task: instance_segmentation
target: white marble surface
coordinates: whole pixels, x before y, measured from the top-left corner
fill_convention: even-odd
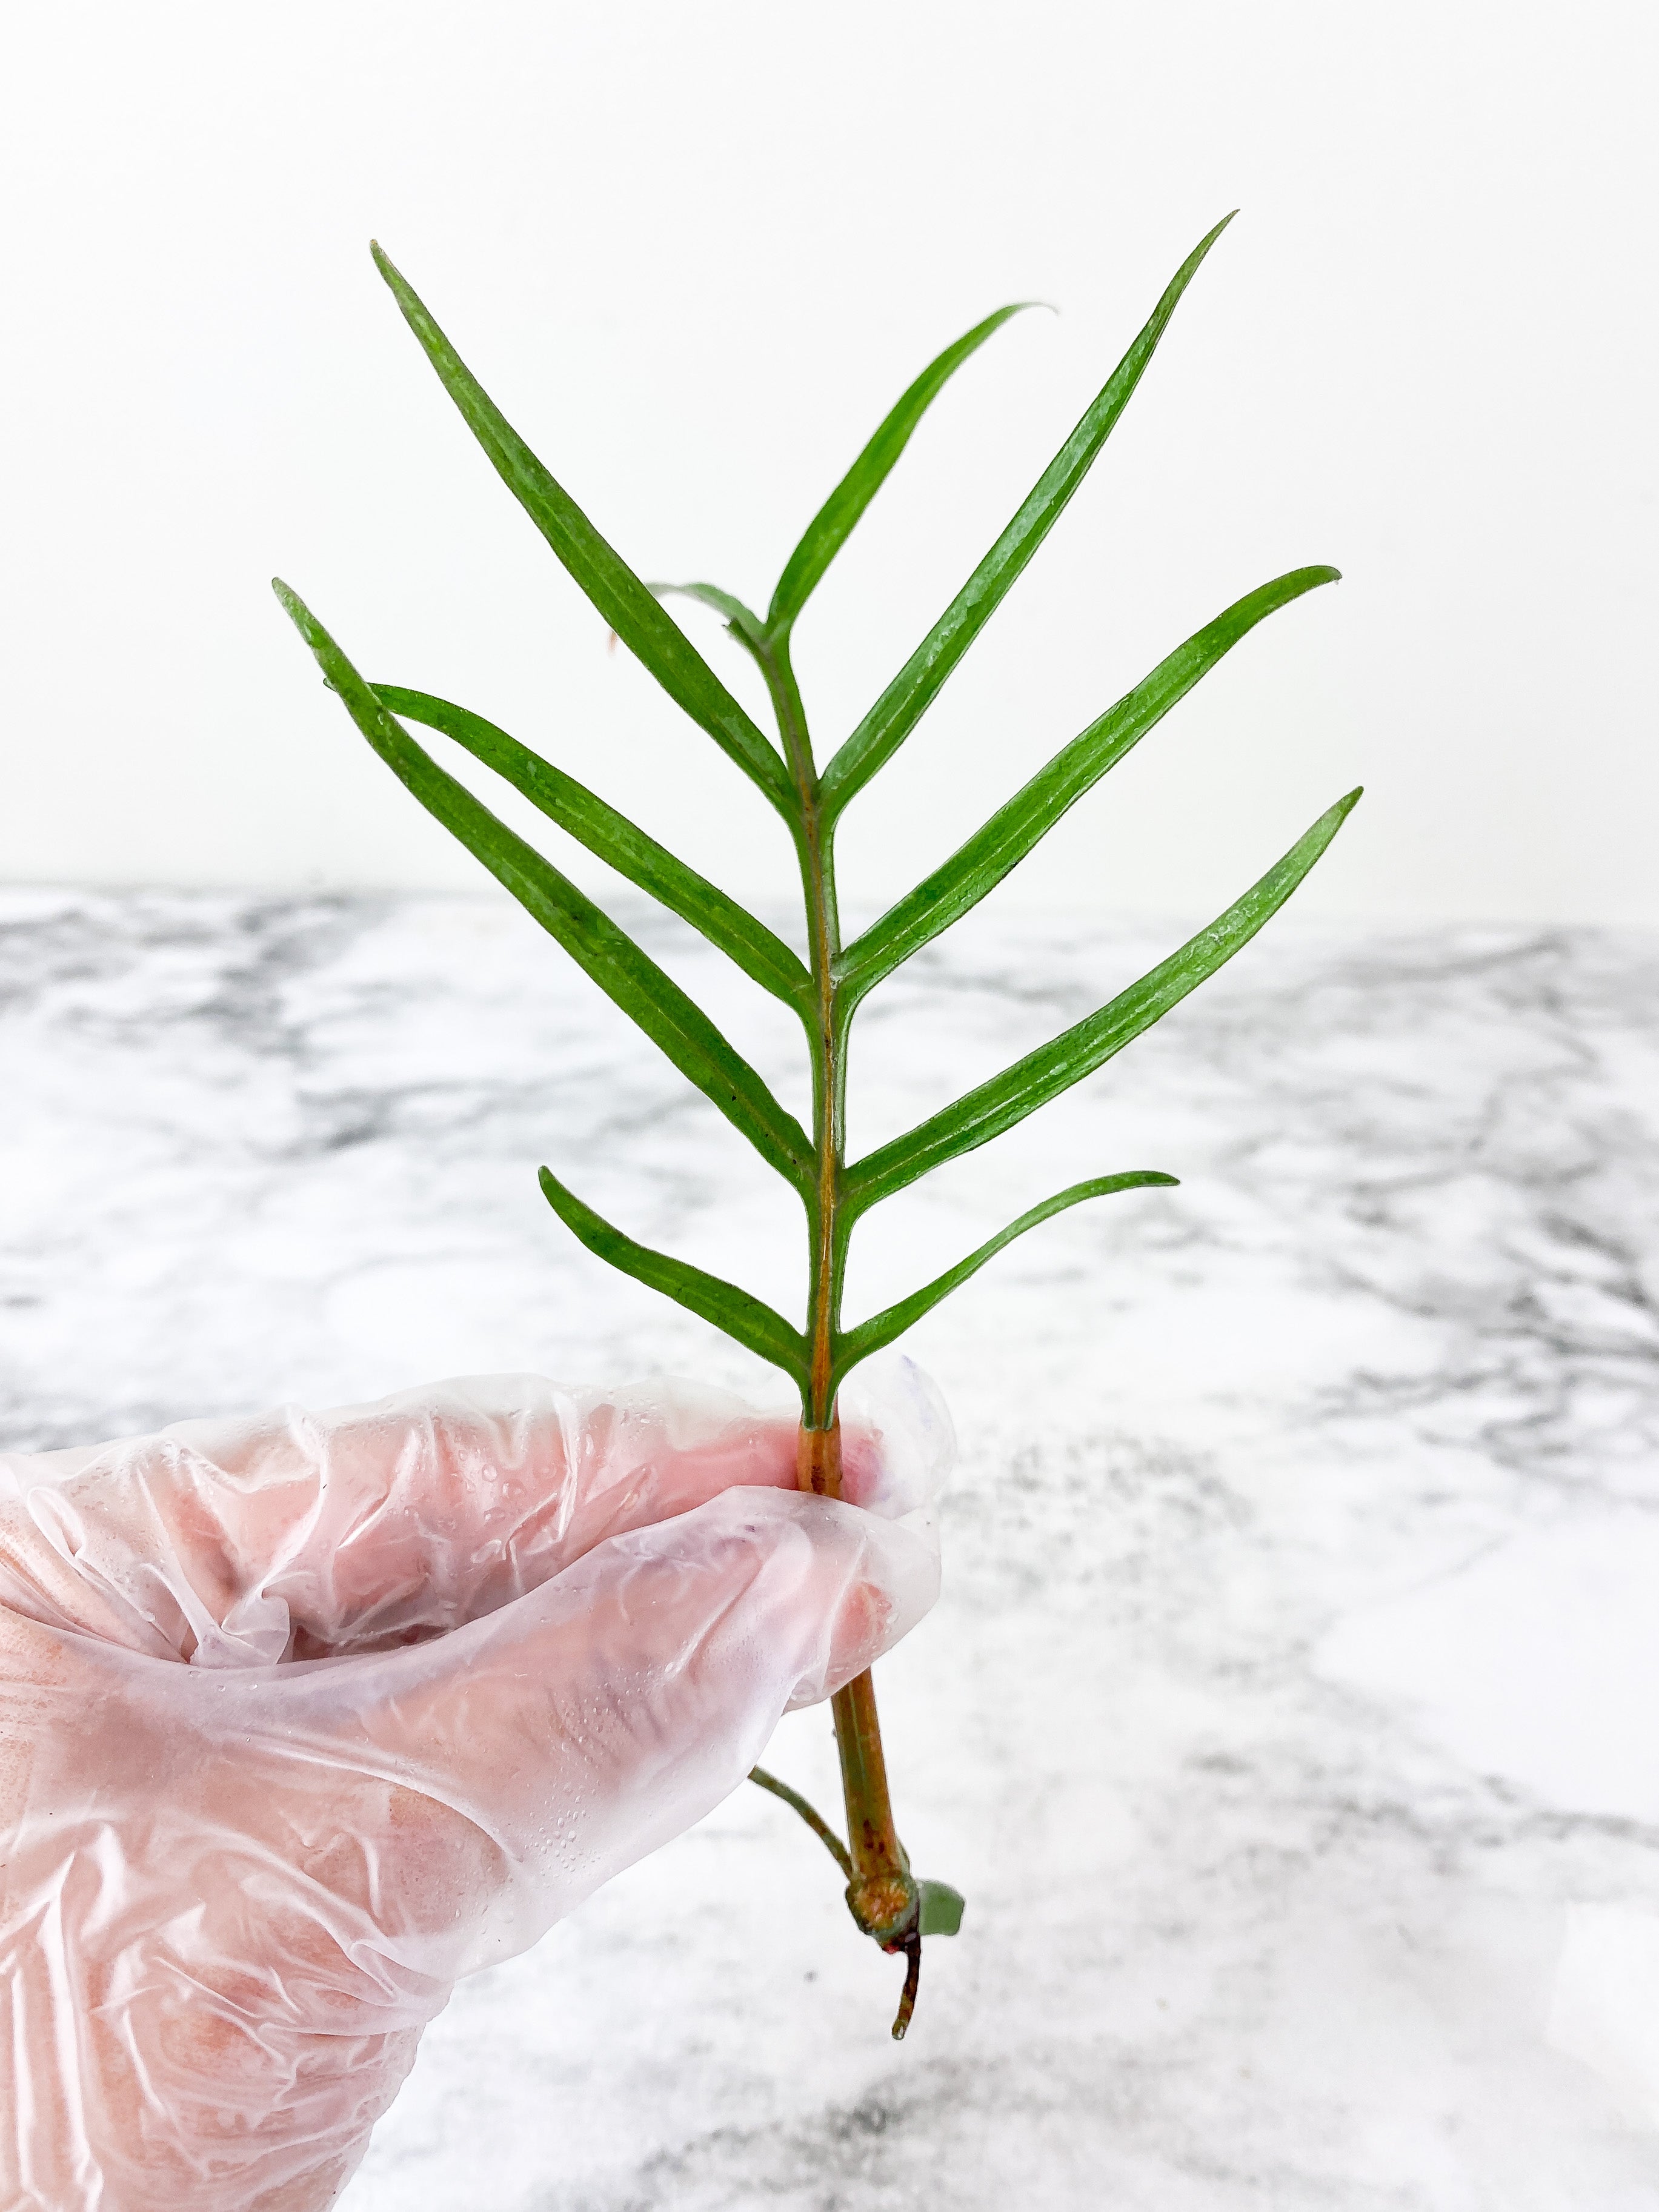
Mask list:
[[[886,1301],[1042,1193],[1087,1171],[1160,1166],[1184,1187],[1116,1199],[1037,1231],[914,1336],[954,1406],[964,1449],[946,1520],[946,1598],[882,1678],[899,1807],[917,1863],[968,1892],[963,1937],[932,1946],[912,2039],[887,2040],[894,1972],[848,1929],[827,1859],[782,1809],[751,1790],[599,1898],[529,1957],[462,1987],[344,2202],[349,2212],[683,2212],[1123,2208],[1123,2212],[1647,2212],[1659,2196],[1659,944],[1635,937],[1497,930],[1375,940],[1306,933],[1287,916],[1206,991],[1051,1115],[875,1217],[854,1279],[854,1310]],[[738,1142],[517,914],[496,902],[307,902],[0,894],[0,1443],[55,1444],[285,1398],[326,1404],[443,1373],[521,1366],[601,1378],[667,1367],[754,1384],[763,1374],[711,1333],[580,1253],[535,1191],[541,1159],[635,1231],[788,1298],[799,1234]],[[1107,994],[1174,939],[994,916],[873,1001],[855,1065],[855,1150],[878,1140]],[[793,1046],[719,959],[647,921],[649,939],[781,1085]],[[774,1763],[829,1796],[827,1725],[809,1714],[781,1731]]]

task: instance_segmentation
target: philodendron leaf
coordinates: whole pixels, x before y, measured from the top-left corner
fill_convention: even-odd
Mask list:
[[[757,616],[733,595],[704,581],[684,585],[653,584],[653,591],[691,597],[726,615],[728,631],[750,653],[765,678],[783,739],[790,774],[810,783],[814,775],[804,711],[791,665],[787,634],[770,634]],[[807,789],[799,787],[804,802]]]
[[[808,1358],[805,1339],[773,1309],[732,1283],[636,1242],[613,1226],[574,1194],[544,1166],[538,1182],[550,1206],[587,1249],[615,1267],[669,1297],[790,1376],[799,1387],[805,1387]]]
[[[811,522],[787,561],[769,609],[767,629],[773,635],[787,635],[813,589],[895,465],[929,405],[954,373],[1001,325],[1033,302],[1018,302],[996,310],[942,351],[902,394]]]
[[[690,598],[720,613],[725,617],[728,633],[745,650],[761,668],[776,704],[780,672],[775,653],[761,619],[737,597],[712,584],[701,581],[680,584],[656,581],[648,586],[658,597],[678,596]]]
[[[655,596],[687,596],[724,615],[730,630],[757,657],[763,656],[767,644],[766,629],[760,617],[737,597],[712,584],[700,581],[680,584],[654,581],[647,586]]]
[[[437,729],[503,777],[538,809],[613,868],[694,927],[762,987],[799,1012],[810,1012],[811,975],[796,954],[757,919],[591,791],[483,717],[450,702],[402,687],[376,684],[372,690],[391,713]]]
[[[804,1194],[811,1173],[812,1149],[805,1132],[712,1022],[661,969],[568,878],[484,807],[464,786],[441,769],[388,711],[308,608],[279,580],[273,580],[276,592],[371,746],[426,808],[470,849],[617,1005],[635,1022],[690,1082],[708,1097],[779,1174]]]
[[[1002,534],[923,641],[830,761],[822,779],[825,811],[833,817],[902,744],[1039,546],[1090,469],[1132,395],[1192,276],[1231,216],[1213,228],[1178,270],[1146,325]]]
[[[921,1936],[953,1936],[959,1932],[966,1905],[963,1895],[948,1884],[925,1879],[918,1883],[920,1897],[920,1932]]]
[[[1290,896],[1322,854],[1361,795],[1358,788],[1332,806],[1268,872],[1210,926],[1100,1010],[848,1170],[844,1185],[847,1212],[860,1213],[934,1168],[988,1142],[1091,1073],[1152,1025],[1241,949]]]
[[[1093,785],[1122,758],[1224,654],[1266,616],[1321,585],[1338,580],[1340,572],[1329,567],[1308,567],[1278,578],[1241,599],[1168,656],[1151,674],[1061,750],[955,853],[848,946],[837,967],[844,991],[854,1002],[987,895]]]
[[[839,1336],[833,1367],[838,1383],[855,1365],[896,1339],[1014,1240],[1038,1224],[1085,1200],[1137,1188],[1176,1187],[1179,1179],[1159,1171],[1128,1171],[1081,1182],[1034,1206],[933,1282]]]
[[[787,819],[794,818],[793,794],[778,752],[640,579],[602,536],[490,400],[406,280],[377,244],[371,246],[375,263],[444,386],[493,465],[552,549],[607,623],[675,701],[760,787]]]

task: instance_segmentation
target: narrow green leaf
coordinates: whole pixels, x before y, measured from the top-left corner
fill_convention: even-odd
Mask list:
[[[763,988],[799,1012],[811,999],[811,976],[799,957],[757,918],[591,791],[483,717],[448,701],[403,687],[375,684],[372,690],[390,712],[440,731],[503,777],[551,820],[622,874],[697,929]]]
[[[1176,1187],[1178,1179],[1160,1171],[1127,1171],[1079,1182],[1029,1210],[951,1268],[920,1290],[842,1334],[836,1350],[835,1368],[837,1384],[853,1367],[898,1337],[1015,1239],[1058,1213],[1087,1200],[1141,1188]]]
[[[812,1151],[805,1133],[713,1023],[659,967],[567,878],[487,810],[462,784],[445,772],[387,711],[317,618],[280,580],[273,580],[276,593],[368,742],[425,807],[470,849],[613,1001],[637,1024],[690,1082],[708,1097],[776,1171],[805,1194],[812,1174]]]
[[[739,599],[706,581],[679,585],[655,580],[647,586],[657,597],[679,596],[690,598],[720,612],[725,617],[727,633],[745,650],[760,668],[775,697],[776,665],[763,623]]]
[[[377,266],[448,393],[499,473],[570,574],[614,631],[678,703],[762,789],[787,820],[794,817],[793,795],[778,752],[647,589],[496,409],[416,295],[377,244],[371,247]]]
[[[792,775],[811,779],[813,772],[804,712],[791,665],[787,635],[771,635],[742,601],[709,583],[699,582],[679,586],[653,583],[653,591],[692,597],[726,615],[728,632],[750,653],[766,681]]]
[[[1217,224],[1182,265],[1144,328],[1000,537],[930,632],[827,766],[822,781],[826,813],[837,814],[903,742],[1034,554],[1086,474],[1127,404],[1192,276],[1231,216]]]
[[[605,1220],[564,1187],[544,1165],[539,1171],[539,1184],[550,1206],[587,1249],[616,1268],[666,1296],[789,1375],[799,1388],[805,1385],[808,1354],[804,1338],[770,1307],[728,1281],[635,1242]]]
[[[732,633],[758,657],[764,650],[767,641],[765,626],[759,617],[738,598],[708,582],[678,584],[653,580],[647,587],[658,598],[668,595],[689,597],[722,614]]]
[[[790,556],[772,599],[766,627],[774,635],[787,634],[840,548],[897,461],[926,410],[952,374],[1001,325],[1033,302],[1018,302],[996,310],[940,353],[902,394],[813,520]]]
[[[984,1144],[1085,1077],[1146,1030],[1242,948],[1285,901],[1322,854],[1362,793],[1358,788],[1332,806],[1268,872],[1209,927],[1100,1010],[848,1170],[845,1187],[847,1212],[861,1212],[944,1163]]]
[[[1062,750],[951,857],[872,926],[843,955],[838,969],[845,993],[855,1002],[907,958],[966,913],[1010,872],[1061,817],[1243,637],[1268,614],[1340,574],[1331,567],[1308,567],[1279,577],[1241,599],[1168,656],[1152,673]]]
[[[965,1909],[965,1899],[950,1885],[925,1879],[918,1883],[920,1903],[919,1932],[922,1936],[952,1936],[959,1932]]]

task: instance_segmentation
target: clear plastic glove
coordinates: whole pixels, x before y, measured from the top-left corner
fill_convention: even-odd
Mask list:
[[[0,2050],[0,2207],[93,2212],[313,2212],[334,2202],[458,1977],[519,1953],[605,1880],[705,1814],[744,1777],[785,1710],[828,1696],[907,1632],[934,1599],[939,1559],[923,1505],[948,1454],[948,1422],[922,1388],[878,1426],[848,1421],[847,1504],[795,1491],[793,1424],[680,1382],[601,1395],[518,1376],[477,1379],[316,1417],[289,1410],[256,1422],[184,1425],[136,1443],[0,1462],[0,1957],[10,2009]]]

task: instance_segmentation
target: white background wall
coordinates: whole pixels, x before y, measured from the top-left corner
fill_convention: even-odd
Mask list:
[[[788,889],[783,840],[740,779],[620,653],[473,447],[373,271],[365,240],[383,240],[520,427],[642,573],[708,575],[762,603],[796,533],[896,394],[937,347],[1001,300],[1036,295],[1064,313],[1018,318],[951,386],[800,626],[798,655],[823,750],[848,727],[969,572],[1203,230],[1240,204],[1094,476],[919,733],[850,817],[846,860],[864,897],[897,889],[1180,638],[1252,584],[1303,561],[1334,560],[1347,580],[1274,617],[1073,819],[1009,893],[1173,914],[1214,910],[1354,781],[1370,795],[1310,890],[1304,913],[1659,920],[1655,715],[1655,11],[1636,4],[1107,4],[710,0],[706,5],[309,1],[273,8],[149,3],[21,10],[9,30],[4,118],[6,712],[0,875],[125,883],[471,884],[476,872],[365,751],[265,589],[273,568],[301,588],[370,676],[449,692],[546,749],[740,891]],[[684,618],[744,696],[747,671],[710,617]]]

